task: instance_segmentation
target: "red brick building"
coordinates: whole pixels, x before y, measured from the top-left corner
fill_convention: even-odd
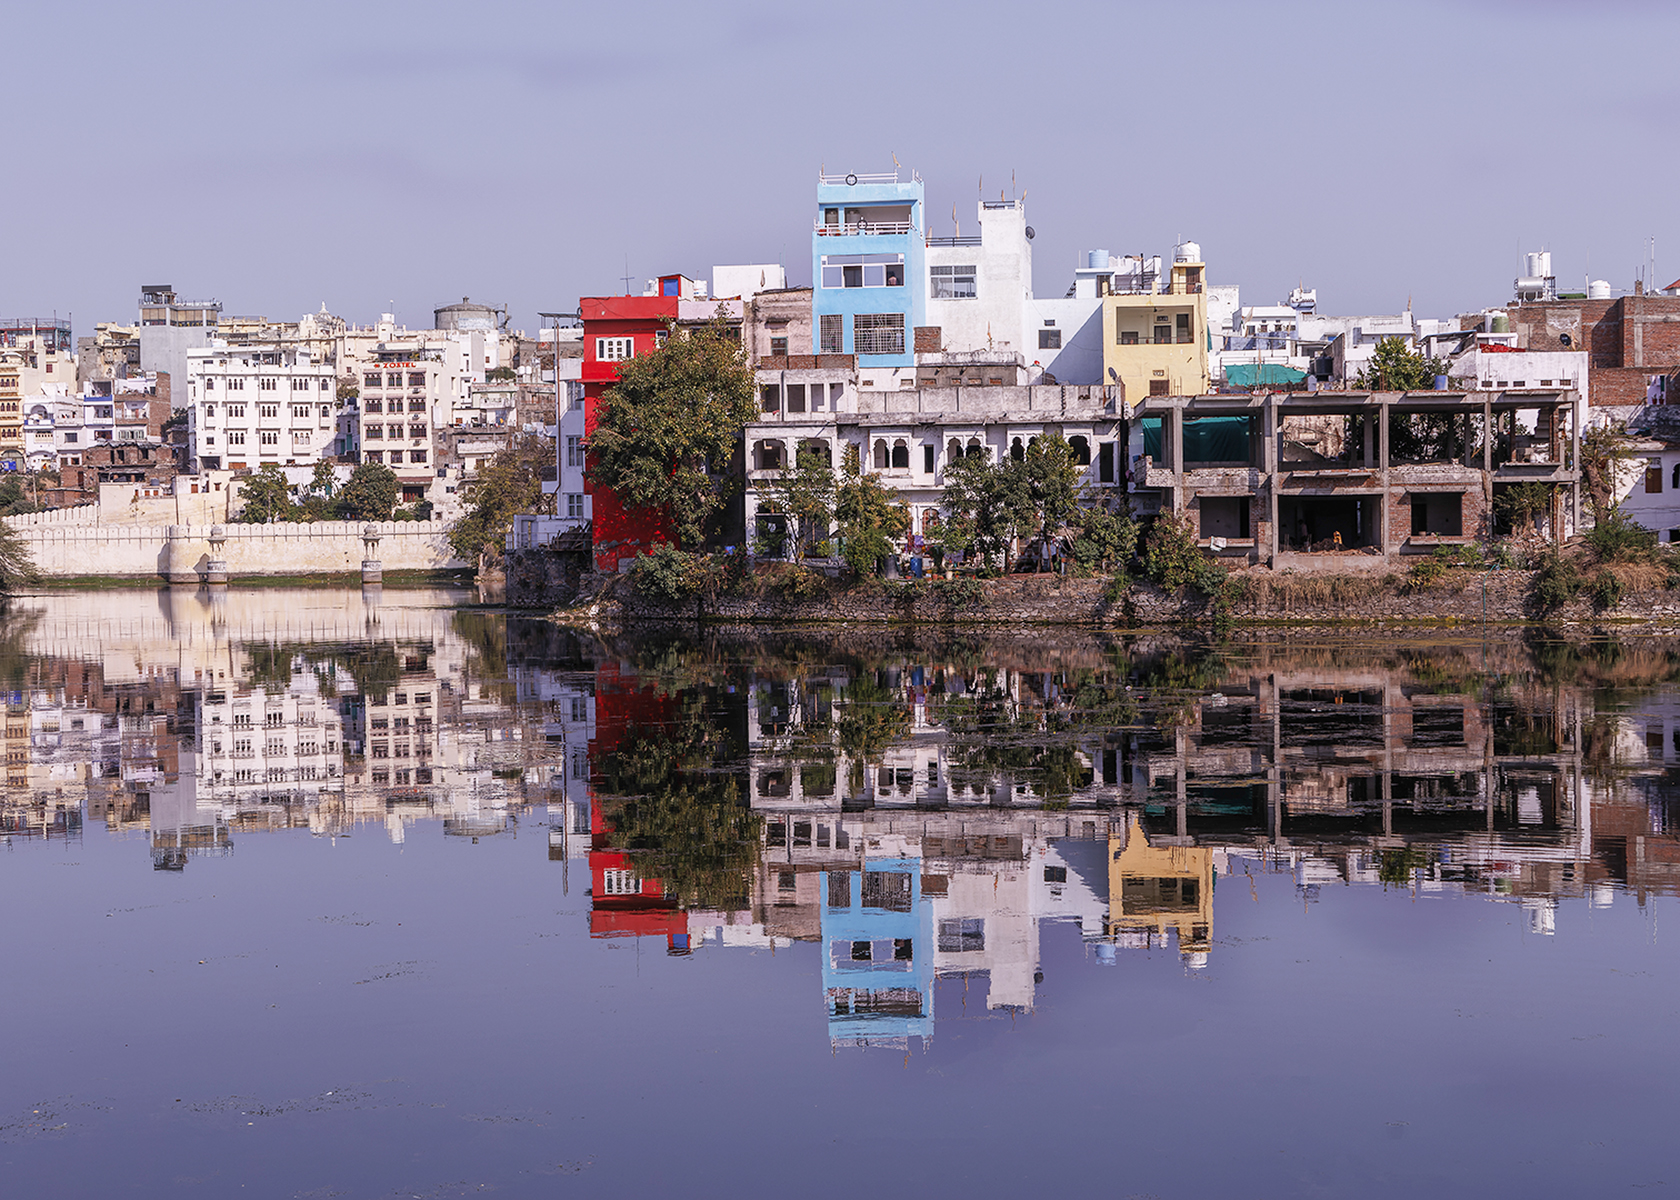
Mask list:
[[[1662,390],[1672,399],[1676,398],[1672,387],[1664,389],[1656,381],[1680,373],[1680,296],[1636,293],[1612,299],[1567,299],[1514,303],[1507,309],[1518,349],[1534,351],[1585,350],[1589,356],[1589,398],[1593,407],[1639,405]]]

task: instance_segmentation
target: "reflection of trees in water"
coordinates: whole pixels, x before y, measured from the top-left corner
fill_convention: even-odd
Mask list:
[[[29,676],[32,657],[28,652],[26,644],[41,620],[42,609],[20,609],[4,598],[0,596],[0,684],[16,689],[24,686]]]
[[[601,764],[602,792],[599,801],[613,847],[636,854],[641,875],[659,878],[665,890],[689,907],[736,910],[748,907],[751,872],[759,850],[759,823],[745,801],[737,774],[728,767],[739,751],[720,723],[712,719],[714,697],[702,689],[684,693],[675,718],[667,725],[636,726]]]
[[[339,673],[349,677],[357,694],[383,700],[390,688],[399,682],[403,670],[424,671],[432,650],[430,643],[394,644],[383,642],[346,644],[270,642],[244,644],[247,672],[243,683],[276,691],[288,690],[294,676],[293,665],[299,661],[317,678],[322,694],[330,696],[346,690],[336,685]]]

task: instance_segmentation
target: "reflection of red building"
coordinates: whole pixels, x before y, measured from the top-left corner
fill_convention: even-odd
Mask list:
[[[591,847],[589,858],[592,886],[590,933],[592,937],[665,935],[669,952],[684,952],[689,948],[687,917],[674,898],[665,894],[661,881],[640,877],[634,855],[611,847],[612,822],[593,786],[591,790]],[[635,675],[622,672],[617,662],[602,662],[596,673],[596,736],[590,744],[590,761],[599,766],[623,745],[629,733],[638,728],[661,728],[673,717],[673,696],[640,684]]]
[[[584,354],[581,371],[585,400],[585,438],[593,434],[596,425],[600,398],[618,377],[618,364],[625,359],[649,353],[661,342],[670,323],[677,320],[679,301],[688,298],[692,288],[684,276],[665,276],[659,280],[657,296],[586,297],[579,300],[584,332]],[[593,536],[596,567],[602,571],[617,571],[620,558],[629,558],[659,542],[671,540],[670,523],[662,512],[624,507],[611,492],[585,483],[593,498]]]

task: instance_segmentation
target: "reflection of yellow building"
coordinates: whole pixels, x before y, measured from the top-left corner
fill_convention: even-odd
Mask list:
[[[1123,835],[1115,825],[1109,839],[1109,933],[1124,942],[1128,933],[1150,943],[1163,942],[1169,928],[1176,934],[1179,949],[1196,967],[1203,963],[1211,944],[1211,923],[1214,874],[1214,850],[1189,846],[1150,846],[1135,814],[1126,824]]]
[[[1108,379],[1122,384],[1124,401],[1134,404],[1151,395],[1200,395],[1209,391],[1208,346],[1204,264],[1198,261],[1174,262],[1165,291],[1110,295],[1104,299],[1103,316],[1104,362]]]

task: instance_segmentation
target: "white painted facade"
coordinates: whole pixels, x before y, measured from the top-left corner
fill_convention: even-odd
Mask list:
[[[310,466],[335,452],[335,442],[339,435],[335,369],[314,361],[307,352],[264,346],[216,347],[188,351],[185,396],[178,394],[189,414],[189,454],[195,469],[255,469],[268,465]]]

